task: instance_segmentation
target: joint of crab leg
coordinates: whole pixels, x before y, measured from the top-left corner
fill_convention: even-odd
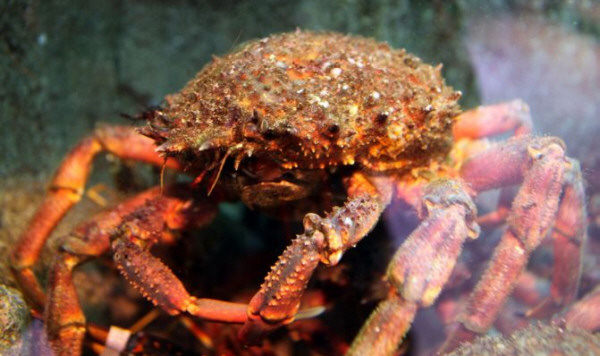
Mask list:
[[[83,345],[81,341],[86,329],[85,323],[73,323],[69,324],[64,324],[55,329],[45,328],[48,338],[53,340],[55,345],[61,345],[57,347],[52,347],[52,355],[61,356],[66,356],[71,355],[70,351],[65,350],[81,350]]]
[[[437,211],[446,209],[451,206],[456,205],[463,206],[465,212],[464,219],[468,229],[467,236],[472,239],[476,239],[479,236],[480,228],[477,222],[477,209],[475,204],[468,194],[465,186],[457,181],[441,179],[431,182],[424,191],[422,208],[426,208],[426,212],[421,211],[421,216],[431,216]]]
[[[85,331],[85,318],[81,310],[77,297],[77,293],[72,282],[72,268],[79,263],[82,257],[65,252],[61,252],[55,259],[49,278],[49,284],[53,287],[49,293],[45,309],[45,319],[47,320],[45,327],[49,340],[52,341],[53,352],[57,355],[67,355],[74,350],[80,350],[82,346],[82,342]]]
[[[462,165],[460,174],[462,178],[474,191],[479,192],[504,187],[521,183],[530,168],[536,160],[542,159],[544,154],[553,152],[560,148],[564,155],[564,142],[558,138],[554,137],[542,137],[520,136],[509,140],[500,145],[495,146],[472,157]]]
[[[387,275],[391,283],[402,296],[406,300],[418,303],[426,307],[432,305],[452,272],[463,243],[467,237],[475,238],[480,230],[474,220],[476,213],[475,207],[466,193],[462,192],[459,183],[444,180],[431,183],[426,190],[427,194],[424,198],[424,203],[427,209],[427,217],[422,223],[407,239],[394,256],[388,268]],[[433,261],[425,264],[420,261]]]
[[[332,266],[337,264],[346,250],[360,241],[373,227],[377,221],[376,217],[380,214],[387,203],[389,192],[385,193],[386,197],[380,196],[376,190],[361,177],[354,177],[357,192],[352,192],[355,196],[342,207],[337,207],[324,218],[312,213],[306,215],[303,222],[306,235],[311,236],[314,242],[320,248],[320,258],[322,263]]]
[[[345,247],[345,244],[342,235],[336,228],[330,219],[324,219],[314,213],[310,213],[305,216],[303,223],[306,235],[312,237],[315,244],[321,248],[321,262],[327,265],[336,265],[341,258]],[[352,220],[349,220],[348,224],[352,224]]]

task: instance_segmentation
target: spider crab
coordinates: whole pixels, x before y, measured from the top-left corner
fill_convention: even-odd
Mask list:
[[[165,106],[143,113],[147,127],[101,127],[74,147],[57,170],[45,199],[11,255],[15,277],[34,306],[45,309],[45,325],[50,343],[58,356],[80,354],[86,324],[72,280],[72,269],[87,259],[110,252],[122,274],[150,300],[170,314],[186,313],[206,320],[241,323],[240,337],[250,343],[259,341],[269,331],[294,321],[306,285],[318,264],[336,265],[345,251],[359,242],[368,234],[392,200],[401,198],[418,208],[422,222],[397,250],[386,271],[391,291],[365,323],[348,351],[349,355],[384,355],[393,353],[409,327],[418,308],[432,306],[450,275],[465,240],[476,238],[480,232],[474,198],[483,191],[521,184],[511,206],[502,207],[491,217],[506,222],[508,226],[486,270],[456,321],[444,347],[444,351],[489,329],[536,246],[550,231],[555,242],[555,267],[550,296],[536,311],[554,310],[572,301],[577,287],[585,229],[584,191],[578,162],[565,156],[565,146],[559,138],[532,136],[528,108],[520,100],[461,112],[457,104],[460,94],[444,84],[440,66],[433,68],[409,53],[369,39],[338,34],[297,31],[250,42],[222,58],[215,58],[179,92],[166,97]],[[267,210],[284,210],[303,215],[304,231],[290,243],[248,305],[191,296],[170,269],[148,252],[151,245],[162,242],[167,231],[202,226],[213,219],[218,202],[239,200],[252,207]],[[42,289],[32,270],[50,232],[82,195],[93,157],[103,150],[120,157],[179,170],[195,178],[191,183],[151,189],[82,224],[64,239],[50,269],[47,292]],[[482,139],[503,132],[514,132],[514,138],[493,145]],[[306,210],[304,202],[320,203],[324,213],[319,215]],[[343,187],[342,201],[329,199],[334,186]]]

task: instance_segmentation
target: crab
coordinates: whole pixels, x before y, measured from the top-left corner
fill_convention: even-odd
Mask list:
[[[79,355],[87,325],[71,278],[74,267],[91,258],[110,253],[122,275],[141,291],[146,298],[170,314],[187,314],[209,321],[243,324],[238,337],[248,344],[257,343],[271,331],[294,321],[309,279],[318,265],[337,265],[346,250],[356,245],[371,231],[390,202],[402,200],[417,208],[422,222],[400,246],[386,269],[389,293],[364,324],[346,354],[351,355],[392,355],[413,321],[417,309],[432,306],[448,280],[466,240],[479,237],[479,222],[506,222],[507,228],[488,266],[450,330],[441,351],[451,350],[460,343],[486,331],[491,326],[534,250],[549,232],[555,243],[555,266],[550,295],[532,314],[540,315],[557,310],[574,299],[579,278],[582,245],[586,236],[583,183],[578,162],[566,156],[564,143],[558,138],[532,136],[528,106],[518,100],[461,112],[457,102],[461,95],[443,82],[441,66],[433,67],[410,54],[371,39],[340,34],[296,31],[249,42],[221,58],[215,58],[179,92],[166,97],[164,105],[139,115],[148,123],[142,128],[111,126],[99,128],[73,148],[56,172],[47,195],[11,254],[12,271],[33,306],[44,310],[45,326],[51,346],[57,355]],[[240,201],[251,208],[303,218],[304,231],[295,238],[277,260],[257,293],[245,304],[194,297],[170,269],[148,251],[152,245],[169,240],[169,231],[200,227],[213,220],[219,202]],[[82,196],[93,157],[104,150],[113,155],[179,171],[191,176],[190,182],[152,188],[85,222],[64,238],[49,271],[47,291],[42,288],[32,270],[52,229]],[[479,218],[473,199],[483,191],[520,185],[512,203],[504,202],[491,214]],[[515,135],[506,141],[490,142],[486,137],[509,132]]]

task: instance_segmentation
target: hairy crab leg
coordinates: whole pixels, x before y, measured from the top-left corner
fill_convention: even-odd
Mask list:
[[[93,134],[78,143],[63,161],[50,184],[47,194],[25,231],[20,238],[11,255],[11,268],[25,295],[38,309],[44,305],[44,293],[35,276],[32,269],[38,259],[47,238],[58,223],[71,207],[80,200],[95,155],[102,151],[110,152],[123,159],[131,159],[158,165],[165,164],[165,160],[155,152],[154,141],[137,133],[135,128],[120,126],[109,126],[96,129]],[[167,165],[175,168],[176,163],[168,160]]]
[[[191,194],[183,187],[173,186],[162,192],[160,187],[152,188],[118,205],[111,210],[100,214],[93,219],[80,225],[61,241],[60,249],[54,260],[49,274],[48,291],[44,317],[46,321],[45,326],[50,344],[56,355],[80,355],[85,328],[85,317],[82,312],[75,287],[72,280],[72,272],[75,267],[88,259],[104,254],[110,250],[110,240],[116,231],[120,231],[133,224],[138,224],[146,229],[144,235],[147,244],[159,242],[164,235],[165,226],[173,229],[186,228],[186,224],[196,226],[210,222],[216,213],[216,206],[212,204],[195,204],[191,210],[186,200]]]
[[[559,229],[566,225],[573,233],[563,243],[557,240],[559,251],[564,249],[564,255],[556,254],[560,261],[567,264],[566,275],[559,270],[563,266],[555,266],[555,271],[560,275],[552,280],[553,299],[562,303],[572,300],[577,288],[581,258],[581,246],[585,237],[585,223],[583,191],[578,164],[565,157],[562,141],[552,137],[538,138],[526,136],[512,139],[474,157],[463,166],[461,173],[464,180],[477,192],[523,182],[514,201],[507,221],[508,226],[487,269],[479,281],[458,319],[450,328],[450,335],[439,351],[446,352],[455,348],[460,342],[470,340],[478,334],[486,331],[492,324],[525,267],[530,254],[539,244],[556,221]],[[564,187],[567,199],[559,200]]]
[[[422,202],[423,209],[421,214],[424,219],[397,251],[388,267],[387,278],[392,287],[388,298],[380,303],[356,336],[347,355],[390,355],[394,353],[412,322],[418,307],[427,307],[433,304],[451,274],[466,237],[475,238],[479,235],[479,228],[475,221],[477,209],[460,182],[448,180],[440,180],[432,182],[425,187]],[[423,261],[432,261],[424,264]]]
[[[585,208],[585,191],[578,161],[569,160],[569,166],[565,173],[563,194],[552,230],[554,257],[550,295],[541,303],[526,314],[538,318],[547,317],[558,312],[561,308],[574,302],[579,284],[582,267],[583,246],[587,238],[587,216]]]
[[[280,257],[267,276],[261,288],[250,301],[248,311],[248,319],[238,335],[245,343],[257,344],[267,332],[293,321],[309,279],[320,261],[328,265],[334,265],[338,263],[343,253],[349,248],[355,245],[373,228],[382,212],[391,199],[391,185],[386,179],[368,178],[361,173],[355,173],[346,183],[348,198],[344,205],[334,209],[323,218],[315,214],[307,214],[304,219],[304,233],[298,236]]]

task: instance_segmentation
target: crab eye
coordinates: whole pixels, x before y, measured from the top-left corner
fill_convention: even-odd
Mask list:
[[[340,127],[337,123],[333,123],[326,126],[322,128],[321,134],[325,137],[329,139],[336,139],[339,135],[340,131]]]
[[[385,112],[383,112],[376,115],[375,120],[376,123],[380,125],[381,125],[385,124],[389,116],[389,114]]]
[[[340,129],[339,125],[337,124],[331,124],[327,129],[329,133],[329,134],[333,135],[337,135],[339,133]]]

